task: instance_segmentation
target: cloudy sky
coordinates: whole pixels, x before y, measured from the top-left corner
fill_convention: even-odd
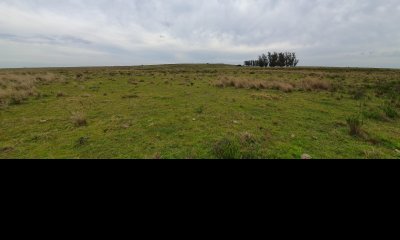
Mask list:
[[[173,63],[221,63],[240,64],[245,60],[256,58],[258,54],[268,51],[296,51],[302,66],[400,67],[400,0],[145,0],[0,0],[0,67],[81,66],[156,64]]]

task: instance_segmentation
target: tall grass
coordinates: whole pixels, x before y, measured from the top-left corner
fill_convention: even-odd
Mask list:
[[[363,122],[358,115],[355,115],[348,118],[347,117],[347,121],[346,121],[349,127],[349,131],[350,135],[355,136],[359,136],[360,138],[363,134],[363,132],[362,127],[364,123]]]
[[[38,93],[36,88],[38,85],[49,84],[53,82],[63,80],[63,78],[51,73],[41,74],[29,74],[25,73],[21,74],[6,74],[8,73],[0,75],[0,106],[7,106],[11,104],[20,104],[25,100],[32,96],[36,96]]]
[[[216,86],[222,88],[229,87],[260,90],[263,89],[270,89],[277,90],[285,92],[291,92],[296,90],[301,91],[324,90],[330,90],[332,87],[331,83],[325,80],[317,79],[305,79],[301,81],[272,80],[262,80],[245,78],[235,77],[228,77],[221,77],[213,84]]]

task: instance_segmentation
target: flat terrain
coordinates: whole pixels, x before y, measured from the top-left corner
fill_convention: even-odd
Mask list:
[[[400,159],[400,70],[333,68],[259,68],[222,65],[164,65],[153,66],[94,68],[22,69],[0,70],[0,158],[143,158],[154,159],[185,158],[288,158],[300,159],[304,153],[314,158],[389,158]]]

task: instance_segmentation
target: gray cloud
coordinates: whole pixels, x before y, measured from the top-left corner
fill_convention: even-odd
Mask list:
[[[33,36],[21,36],[9,34],[4,34],[0,33],[0,39],[7,40],[15,42],[27,43],[38,44],[49,44],[62,45],[66,45],[70,44],[72,45],[85,44],[89,44],[92,43],[88,41],[83,39],[72,36],[57,36],[47,35],[43,36],[39,35]]]
[[[123,65],[192,62],[211,62],[240,63],[244,60],[256,57],[259,53],[267,51],[296,51],[301,59],[301,65],[354,66],[379,67],[400,67],[400,33],[396,24],[400,21],[400,2],[396,0],[206,0],[71,0],[58,1],[50,0],[0,0],[0,67],[102,65]]]

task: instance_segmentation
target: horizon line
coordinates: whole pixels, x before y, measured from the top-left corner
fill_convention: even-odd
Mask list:
[[[95,65],[89,66],[91,65],[83,66],[85,65],[79,66],[51,66],[29,67],[0,67],[0,70],[4,70],[29,69],[46,69],[69,68],[104,68],[127,67],[134,67],[153,66],[157,66],[180,65],[216,65],[239,66],[247,68],[260,68],[275,69],[286,68],[290,69],[301,68],[336,68],[359,69],[381,69],[396,70],[400,70],[400,67],[366,67],[344,66],[313,66],[309,65],[301,66],[301,65],[294,67],[269,67],[249,66],[245,66],[242,64],[217,63],[168,63],[166,64],[151,64],[129,65]]]

